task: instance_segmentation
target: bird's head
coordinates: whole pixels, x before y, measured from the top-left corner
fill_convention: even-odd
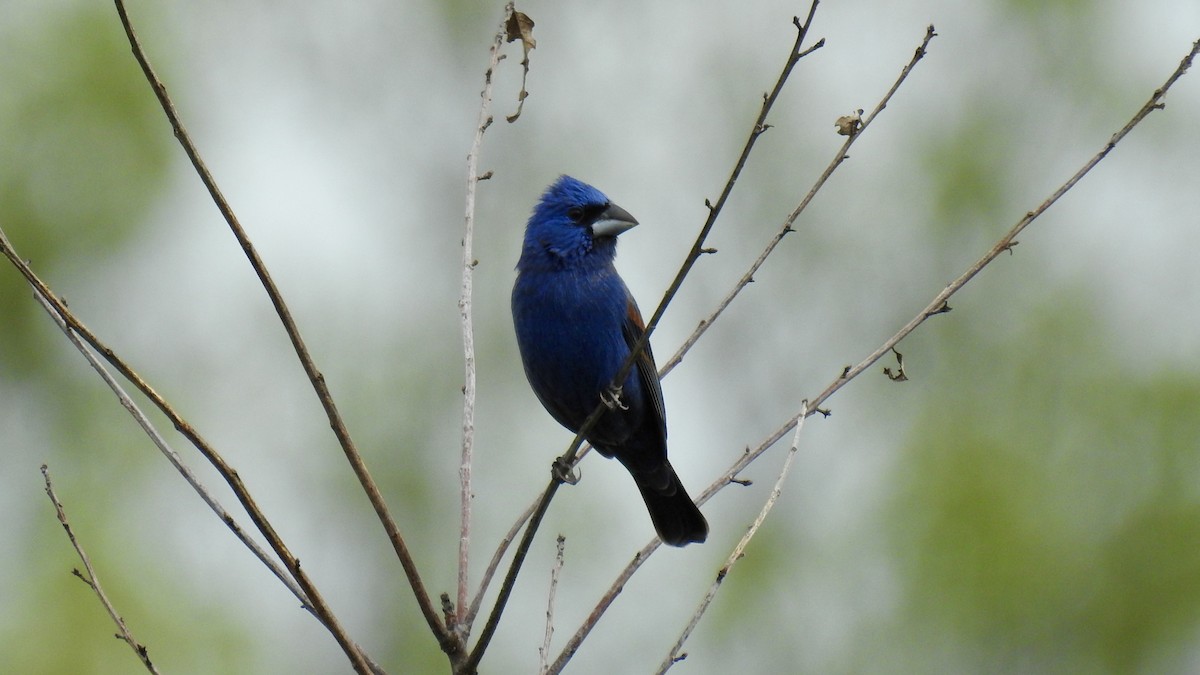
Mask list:
[[[616,236],[637,225],[638,221],[626,211],[613,203],[599,190],[565,174],[547,188],[528,222],[522,255],[522,263],[533,264],[536,258],[559,265],[572,263],[589,258],[606,263],[614,258]]]

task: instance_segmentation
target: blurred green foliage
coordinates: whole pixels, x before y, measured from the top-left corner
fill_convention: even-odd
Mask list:
[[[1200,458],[1196,457],[1196,429],[1200,429],[1200,382],[1171,372],[1138,373],[1124,366],[1093,339],[1098,328],[1080,308],[1084,303],[1062,297],[1036,310],[1027,324],[995,341],[977,335],[968,351],[949,339],[940,348],[942,378],[908,444],[886,526],[906,590],[900,613],[906,625],[892,636],[900,645],[907,630],[944,635],[973,655],[968,671],[1133,672],[1164,663],[1155,659],[1185,651],[1200,614],[1200,551],[1194,544],[1200,537]],[[922,646],[906,645],[916,663]]]
[[[18,14],[0,29],[0,139],[0,220],[14,246],[41,276],[52,278],[55,272],[79,274],[127,241],[144,223],[142,215],[163,185],[172,140],[162,116],[139,71],[110,6],[76,3],[51,12]],[[29,301],[24,282],[10,269],[0,275],[0,312],[5,318],[5,340],[0,341],[0,371],[11,377],[26,375],[46,365],[47,351],[37,346],[48,328],[41,308]]]
[[[171,138],[136,65],[110,6],[74,3],[41,13],[15,7],[0,26],[0,205],[0,221],[17,251],[53,286],[56,279],[85,278],[110,254],[129,242],[145,224],[145,212],[165,183]],[[79,360],[62,361],[62,338],[32,296],[24,280],[6,261],[0,273],[0,384],[20,394],[42,416],[24,421],[32,429],[43,423],[76,455],[76,469],[100,478],[107,472],[130,472],[138,464],[124,462],[121,449],[130,450],[131,424],[114,424],[97,410],[112,410],[112,396],[97,389],[77,387]],[[0,671],[28,673],[127,673],[133,662],[99,656],[128,649],[112,637],[113,627],[87,586],[69,576],[70,566],[44,565],[46,554],[61,562],[74,556],[60,530],[51,527],[20,543],[21,576],[0,635]],[[91,534],[89,544],[97,560],[120,559],[121,523],[109,509],[117,504],[111,500],[91,503],[72,514],[77,526]],[[108,588],[129,599],[123,610],[139,615],[138,594],[123,592],[146,581],[149,570],[102,566]],[[63,472],[59,489],[71,492],[72,472]],[[59,647],[49,648],[48,636],[55,636]],[[5,454],[15,449],[0,441]],[[108,453],[91,452],[100,446]]]

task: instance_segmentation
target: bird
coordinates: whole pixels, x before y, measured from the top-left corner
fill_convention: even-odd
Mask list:
[[[632,475],[660,540],[673,547],[706,541],[708,524],[684,487],[667,457],[667,432],[661,383],[649,344],[644,347],[624,383],[613,381],[646,328],[638,306],[614,265],[617,237],[637,225],[639,221],[593,186],[563,174],[545,190],[527,222],[511,302],[517,344],[527,381],[544,407],[557,422],[575,434],[602,402],[607,406],[586,438],[601,455],[616,459]]]

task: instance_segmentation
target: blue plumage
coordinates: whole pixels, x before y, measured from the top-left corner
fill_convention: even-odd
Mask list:
[[[612,399],[611,383],[644,329],[642,316],[614,266],[617,236],[638,222],[594,187],[563,175],[545,191],[527,224],[512,300],[514,325],[525,372],[533,390],[549,413],[564,427],[576,432],[603,398]],[[654,358],[647,347],[588,439],[602,455],[618,459],[634,477],[660,538],[675,547],[705,540],[708,526],[667,460],[665,414]]]

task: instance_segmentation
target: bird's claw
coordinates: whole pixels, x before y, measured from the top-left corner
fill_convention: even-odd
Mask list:
[[[557,480],[563,483],[574,485],[578,483],[580,479],[580,475],[574,471],[570,463],[566,461],[562,456],[555,459],[552,465],[552,476]]]
[[[601,392],[600,397],[603,404],[610,410],[629,410],[628,406],[622,402],[621,398],[622,392],[622,387],[618,386],[613,386]]]

